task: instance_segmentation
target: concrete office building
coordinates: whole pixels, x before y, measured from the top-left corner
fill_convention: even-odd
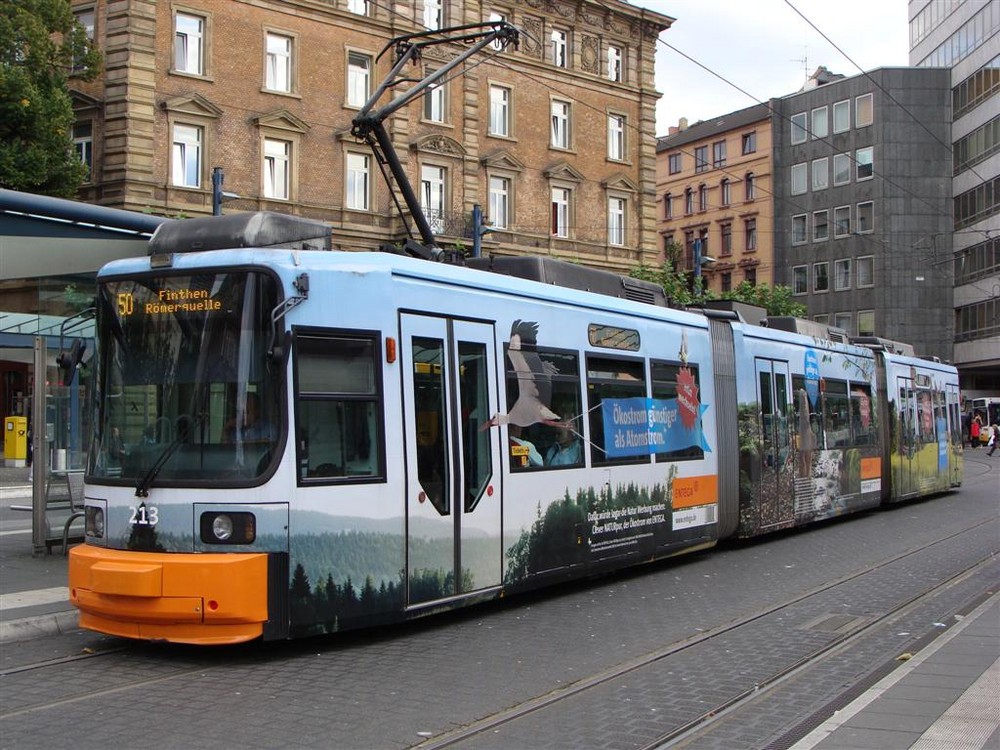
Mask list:
[[[851,77],[835,76],[822,69],[811,84],[796,94],[772,100],[775,282],[791,286],[796,299],[807,306],[809,318],[846,329],[852,335],[876,335],[913,344],[918,354],[953,359],[954,321],[952,316],[950,90],[948,70],[937,69],[882,68]]]
[[[910,64],[919,68],[944,67],[949,71],[953,120],[950,143],[953,149],[953,168],[949,173],[954,198],[953,223],[935,240],[949,243],[954,252],[954,363],[959,367],[963,396],[1000,395],[1000,0],[909,0]]]

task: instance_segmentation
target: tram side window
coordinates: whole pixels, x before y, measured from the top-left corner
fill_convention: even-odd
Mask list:
[[[649,463],[649,454],[644,452],[640,455],[607,455],[606,448],[613,448],[606,444],[606,437],[604,431],[604,402],[613,399],[645,398],[646,394],[645,370],[643,361],[603,357],[587,357],[587,386],[590,433],[590,452],[591,460],[594,465],[613,463]],[[647,428],[643,425],[634,432],[645,434]]]
[[[920,390],[916,392],[917,408],[917,439],[919,443],[923,444],[936,442],[936,433],[934,415],[934,409],[932,393],[928,390]]]
[[[819,410],[819,399],[814,403],[810,401],[804,376],[792,376],[794,419],[794,429],[798,439],[798,444],[801,449],[814,449],[824,446],[822,415]],[[810,430],[814,438],[810,441],[804,440],[805,429]]]
[[[379,356],[378,337],[370,334],[297,334],[295,345],[296,407],[295,429],[299,483],[304,484],[356,481],[384,477],[383,438],[381,427],[381,381],[378,366]]]
[[[851,437],[847,383],[843,381],[826,379],[823,394],[823,414],[824,430],[826,437],[826,448],[843,447],[850,445]]]
[[[511,470],[516,472],[552,468],[580,467],[584,464],[584,433],[580,389],[579,356],[576,352],[539,348],[535,351],[545,373],[538,375],[537,383],[519,382],[521,375],[514,368],[507,357],[506,388],[508,413],[531,407],[536,398],[542,402],[548,401],[548,408],[557,415],[562,426],[538,422],[522,427],[510,422],[508,427],[509,441],[508,452]],[[528,378],[537,377],[533,370],[523,376]]]
[[[651,375],[652,398],[659,400],[678,400],[678,384],[679,378],[682,386],[687,387],[693,382],[695,393],[700,393],[699,371],[697,365],[691,364],[680,364],[652,361],[650,365]],[[704,457],[704,451],[700,446],[694,445],[689,447],[668,451],[658,452],[654,455],[657,461],[670,461],[700,459]],[[695,409],[699,408],[694,404]]]
[[[854,445],[871,445],[875,443],[875,414],[871,398],[871,387],[866,384],[852,383],[850,396],[851,418]]]

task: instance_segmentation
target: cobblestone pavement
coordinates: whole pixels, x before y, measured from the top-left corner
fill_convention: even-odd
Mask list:
[[[637,748],[787,667],[837,636],[819,626],[829,614],[871,619],[998,550],[1000,534],[994,478],[984,475],[952,495],[721,550],[458,613],[374,632],[275,645],[255,645],[211,650],[134,644],[80,632],[6,645],[0,655],[0,748],[136,746],[151,748],[404,748],[433,742],[450,732],[628,662],[756,616],[753,622],[632,672],[583,695],[472,738],[459,747]],[[855,642],[815,669],[789,678],[754,704],[730,713],[707,734],[687,737],[688,747],[768,747],[847,690],[876,678],[888,663],[1000,580],[992,565]],[[122,651],[80,660],[65,658],[122,646]],[[873,575],[856,576],[869,566],[902,556]],[[767,614],[772,607],[798,598],[789,609]],[[47,668],[20,669],[41,660],[53,660]],[[808,597],[836,580],[834,589]]]

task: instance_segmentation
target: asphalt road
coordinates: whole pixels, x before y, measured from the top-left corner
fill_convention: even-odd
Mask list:
[[[710,552],[402,626],[372,632],[282,644],[202,649],[132,643],[81,632],[6,645],[0,658],[0,748],[68,747],[223,748],[395,748],[451,746],[485,748],[643,748],[710,709],[724,714],[711,728],[679,736],[678,747],[786,747],[838,699],[863,689],[891,667],[894,657],[927,641],[943,623],[1000,586],[1000,458],[968,453],[964,487],[949,495]],[[861,627],[889,613],[892,617],[802,673],[789,672],[797,662],[840,636],[822,623]],[[787,676],[751,703],[721,707],[785,671]]]

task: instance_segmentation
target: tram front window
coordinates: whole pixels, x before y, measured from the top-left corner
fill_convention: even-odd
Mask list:
[[[88,462],[90,478],[147,486],[183,482],[245,483],[263,474],[278,457],[277,445],[281,435],[280,365],[267,355],[271,313],[277,302],[276,282],[268,275],[244,272],[212,272],[196,275],[147,277],[106,282],[99,287],[97,333],[95,426]]]

